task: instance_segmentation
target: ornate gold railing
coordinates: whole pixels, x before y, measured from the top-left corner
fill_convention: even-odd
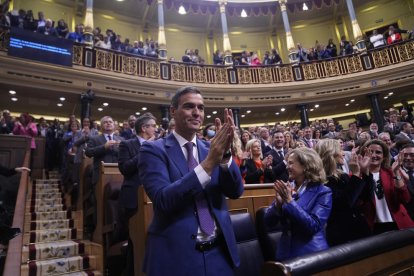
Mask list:
[[[400,43],[376,49],[359,54],[319,61],[296,64],[289,64],[278,66],[257,66],[253,67],[239,66],[232,67],[208,65],[200,65],[177,62],[168,62],[157,59],[147,58],[127,53],[97,48],[91,49],[85,45],[77,44],[73,45],[73,64],[77,65],[139,77],[193,83],[240,85],[249,84],[273,84],[298,81],[314,80],[340,76],[371,70],[407,61],[414,59],[414,40],[409,40]],[[7,51],[9,40],[8,31],[0,31],[0,50]]]

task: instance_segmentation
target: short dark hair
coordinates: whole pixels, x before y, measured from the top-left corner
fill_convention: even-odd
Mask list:
[[[153,113],[147,112],[140,116],[139,116],[135,122],[135,130],[137,134],[142,133],[142,127],[148,123],[151,119],[155,121],[156,121],[155,115],[154,117],[152,114]]]
[[[172,97],[171,104],[172,107],[177,108],[178,108],[179,101],[182,96],[189,93],[198,94],[202,95],[201,94],[201,91],[197,88],[193,86],[186,86],[177,90],[176,94]]]

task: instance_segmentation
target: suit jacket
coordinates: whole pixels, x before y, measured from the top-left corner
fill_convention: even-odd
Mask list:
[[[408,181],[407,186],[409,192],[411,196],[411,201],[405,204],[405,206],[407,210],[410,215],[411,219],[414,220],[414,179],[412,179]],[[408,175],[411,172],[407,172]]]
[[[137,192],[138,188],[141,184],[139,180],[138,169],[138,164],[139,152],[141,144],[137,137],[129,140],[122,141],[119,146],[118,167],[124,178],[119,197],[119,202],[122,207],[126,208],[133,209],[137,208],[138,204]]]
[[[408,138],[404,133],[400,132],[399,134],[395,135],[394,141],[395,143],[404,141],[408,142],[412,142],[413,140],[412,135],[410,134],[408,134]]]
[[[268,153],[273,156],[272,167],[274,178],[274,180],[282,180],[286,182],[289,178],[285,163],[283,162],[284,158],[285,157],[281,157],[275,149],[273,149]],[[283,150],[285,156],[288,152],[287,150],[283,149]]]
[[[276,260],[280,261],[327,249],[328,245],[325,236],[325,227],[331,211],[332,203],[332,193],[330,188],[318,183],[310,183],[303,193],[297,199],[283,205],[281,210],[273,203],[266,211],[265,216],[265,220],[268,225],[274,225],[280,223],[282,227],[282,235],[277,247]]]
[[[270,183],[274,182],[274,178],[273,173],[271,169],[265,169],[264,171],[260,169],[257,169],[254,160],[248,158],[245,162],[246,172],[245,179],[245,183],[248,184],[258,184],[262,183],[261,180],[260,179],[263,174],[264,174],[264,181],[263,183]]]
[[[141,146],[140,155],[138,163],[139,177],[144,186],[145,190],[153,204],[154,215],[148,230],[146,251],[144,263],[144,270],[148,276],[155,275],[195,275],[202,270],[204,274],[204,261],[203,254],[197,254],[196,247],[196,238],[199,225],[195,210],[194,198],[197,194],[202,193],[203,189],[194,171],[189,171],[185,157],[176,138],[171,134],[165,138],[149,143],[145,143]],[[234,199],[240,197],[243,192],[243,186],[239,168],[233,161],[229,169],[223,169],[218,166],[212,171],[211,180],[204,190],[212,214],[223,235],[229,256],[228,261],[234,266],[238,266],[240,262],[235,238],[226,203],[226,197]],[[197,139],[198,154],[200,162],[205,159],[208,153],[210,144]],[[212,275],[219,275],[218,270],[215,274],[214,267],[208,267],[213,271]]]
[[[380,177],[383,187],[388,208],[393,219],[399,229],[404,229],[414,227],[414,223],[408,214],[403,204],[407,203],[412,199],[406,185],[399,189],[396,188],[394,184],[393,175],[392,170],[381,168],[380,173]],[[370,173],[370,176],[365,177],[364,180],[367,184],[364,189],[361,195],[361,209],[364,214],[370,228],[373,229],[376,217],[376,210],[374,194],[375,182]]]
[[[93,157],[93,164],[92,183],[95,184],[97,183],[99,176],[99,169],[101,161],[105,163],[118,163],[118,147],[115,147],[107,149],[106,150],[104,146],[107,141],[104,135],[102,134],[97,136],[92,137],[88,140],[87,145],[85,152],[86,156]],[[120,136],[113,134],[113,140],[117,141],[121,141],[124,139]]]

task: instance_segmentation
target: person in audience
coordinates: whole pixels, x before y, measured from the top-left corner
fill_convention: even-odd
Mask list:
[[[158,56],[158,48],[156,46],[155,42],[151,39],[149,43],[147,48],[143,48],[145,49],[145,55],[149,57],[157,58]]]
[[[414,137],[412,133],[413,128],[410,122],[403,122],[399,124],[400,132],[395,137],[394,142],[397,143],[401,141],[413,142]]]
[[[389,35],[387,39],[387,44],[390,45],[402,41],[402,37],[400,33],[394,31],[396,30],[392,27],[394,26],[390,26],[389,31]]]
[[[120,132],[120,136],[122,137],[126,140],[130,139],[136,136],[136,132],[135,123],[137,118],[133,115],[130,115],[128,118],[127,125],[125,129],[124,129]]]
[[[202,140],[209,141],[214,138],[216,132],[215,129],[215,125],[213,123],[209,123],[203,128],[202,137],[203,137]]]
[[[38,12],[37,28],[38,30],[40,27],[44,27],[46,24],[46,20],[43,12],[41,11]]]
[[[316,144],[316,141],[311,137],[313,136],[311,127],[307,126],[302,130],[304,131],[304,135],[302,139],[303,143],[309,148],[313,148]]]
[[[371,139],[378,139],[379,132],[378,131],[378,124],[376,123],[371,123],[369,128],[369,132]]]
[[[401,167],[399,158],[395,161],[390,169],[390,159],[389,150],[386,144],[379,140],[370,140],[362,149],[362,153],[370,158],[369,176],[364,179],[367,184],[364,188],[359,198],[361,203],[360,207],[369,226],[373,234],[379,234],[388,231],[414,227],[414,223],[408,214],[403,204],[407,204],[411,199],[409,192],[403,178],[409,179],[405,172]]]
[[[259,132],[260,134],[260,138],[262,154],[263,156],[267,156],[267,154],[271,149],[271,143],[269,143],[269,137],[270,139],[269,130],[267,127],[262,127]]]
[[[381,33],[380,35],[376,29],[374,29],[372,34],[370,38],[370,42],[372,43],[374,48],[377,48],[385,45],[385,42],[384,37]]]
[[[410,114],[407,109],[402,109],[400,113],[400,122],[405,122],[412,123],[413,119],[414,119],[412,113],[411,115],[411,111]]]
[[[248,153],[248,158],[244,160],[243,166],[246,170],[246,174],[244,179],[246,184],[252,184],[269,183],[274,181],[274,178],[272,170],[272,159],[273,159],[272,155],[267,156],[263,158],[260,142],[258,139],[253,139],[248,142],[246,146],[246,150],[249,154]]]
[[[182,56],[182,62],[189,63],[193,62],[192,61],[192,58],[191,49],[187,49],[185,50],[185,54],[186,55]]]
[[[252,56],[250,65],[253,66],[257,66],[261,65],[261,62],[258,56],[257,52],[254,52]]]
[[[196,134],[203,122],[204,116],[204,102],[200,91],[194,87],[184,87],[179,89],[172,99],[170,111],[176,123],[175,132],[163,139],[159,139],[152,143],[144,143],[140,150],[140,157],[138,163],[139,177],[153,205],[154,216],[148,230],[146,251],[144,263],[144,271],[148,276],[157,275],[194,275],[198,274],[215,275],[234,275],[234,268],[240,264],[234,233],[225,201],[226,197],[233,199],[239,198],[243,192],[243,186],[239,168],[231,158],[230,146],[233,138],[235,128],[231,110],[224,109],[224,125],[216,118],[216,136],[210,143],[197,139]]]
[[[100,122],[102,134],[94,137],[90,137],[87,143],[85,151],[85,155],[91,158],[93,157],[93,167],[91,185],[91,196],[90,203],[92,206],[96,204],[95,197],[95,188],[98,181],[99,175],[99,168],[102,161],[106,163],[117,163],[118,161],[119,143],[124,139],[118,135],[114,134],[115,130],[115,124],[113,119],[109,116],[103,116]],[[87,222],[88,231],[92,231],[96,222],[96,213],[94,212],[92,217],[93,221],[91,222]]]
[[[66,38],[75,42],[82,43],[84,43],[84,38],[83,34],[84,30],[84,25],[82,24],[77,24],[75,28],[75,32],[72,32],[68,33]]]
[[[270,57],[270,52],[268,51],[266,51],[263,58],[262,64],[265,65],[270,65],[272,64],[271,55]]]
[[[271,64],[278,65],[282,64],[282,60],[280,56],[275,48],[272,49]]]
[[[313,131],[313,135],[312,138],[316,145],[322,138],[321,131],[320,129],[316,129]]]
[[[142,56],[144,56],[144,45],[142,41],[134,41],[133,47],[131,48],[130,53]]]
[[[56,31],[58,35],[58,37],[62,38],[66,38],[67,34],[68,36],[69,30],[67,24],[63,19],[59,19],[57,24]]]
[[[353,54],[353,45],[349,42],[351,41],[347,41],[345,36],[344,35],[341,37],[340,46],[340,51],[342,56],[349,55]]]
[[[412,220],[414,220],[414,143],[410,143],[406,144],[401,151],[399,155],[400,160],[401,160],[400,164],[402,164],[402,168],[406,173],[406,178],[404,179],[411,197],[411,200],[407,203],[405,203],[405,206]]]
[[[23,26],[24,29],[30,31],[36,31],[37,29],[37,22],[34,17],[33,12],[32,10],[28,10],[24,19]]]
[[[337,48],[336,43],[335,45],[332,38],[330,38],[327,44],[326,49],[329,53],[330,56],[332,57],[336,57],[337,55]]]
[[[138,196],[137,198],[138,187],[142,184],[139,179],[138,168],[139,151],[144,141],[155,140],[156,118],[150,113],[145,113],[136,119],[134,122],[136,136],[128,140],[121,141],[119,145],[119,151],[118,166],[120,171],[124,178],[118,200],[121,213],[120,229],[128,229],[129,219],[136,213],[138,206]],[[134,263],[133,246],[131,238],[128,239],[127,259],[125,271],[124,275],[134,275]]]
[[[56,30],[53,26],[53,21],[50,19],[46,19],[45,24],[44,26],[38,27],[37,32],[41,34],[52,36],[58,37],[58,34]]]
[[[199,55],[199,51],[200,50],[196,49],[195,48],[194,53],[192,56],[192,62],[198,64],[204,64],[205,62],[205,60]]]
[[[32,150],[36,149],[35,138],[38,135],[36,123],[35,125],[33,118],[27,113],[22,113],[19,118],[17,118],[14,124],[13,134],[16,135],[20,135],[27,136],[31,137],[31,148]]]
[[[246,50],[242,52],[240,60],[239,65],[246,66],[250,65],[249,61],[249,57],[250,53]]]
[[[345,243],[357,239],[369,236],[370,232],[367,224],[365,220],[361,215],[357,207],[358,199],[364,187],[365,183],[361,177],[361,173],[368,173],[369,159],[368,155],[364,158],[358,156],[354,149],[349,165],[351,176],[337,168],[345,164],[345,155],[338,141],[333,139],[323,139],[316,145],[315,149],[321,158],[327,179],[326,186],[332,189],[332,210],[327,224],[326,233],[328,244],[332,246]]]
[[[2,115],[0,119],[1,126],[1,130],[0,134],[11,134],[14,128],[14,122],[9,110],[3,110],[2,113]]]
[[[82,121],[82,129],[75,134],[74,138],[73,151],[75,152],[72,178],[73,182],[73,187],[71,195],[72,195],[71,199],[72,201],[72,207],[75,207],[78,197],[78,192],[80,180],[80,169],[83,156],[87,142],[92,137],[99,135],[98,131],[91,127],[91,122],[89,117],[85,117]]]
[[[286,150],[293,149],[295,146],[295,139],[293,137],[292,133],[289,131],[285,131],[284,134],[285,141],[284,150]]]
[[[383,130],[390,133],[391,134],[391,138],[394,139],[394,136],[399,133],[400,130],[398,122],[398,115],[397,111],[392,111],[390,113],[388,122],[386,123]]]
[[[213,64],[216,65],[223,65],[224,63],[223,52],[219,50],[216,50],[213,56]]]
[[[244,130],[241,134],[241,147],[243,152],[247,152],[246,147],[248,141],[252,139],[251,133],[248,131]]]
[[[313,149],[305,148],[296,148],[288,154],[287,164],[289,175],[289,179],[293,181],[293,188],[289,183],[279,180],[274,183],[275,195],[275,200],[267,209],[264,218],[268,225],[274,225],[279,224],[282,228],[282,234],[280,240],[277,244],[276,260],[280,261],[327,249],[328,245],[325,236],[325,229],[332,207],[332,193],[330,188],[324,185],[326,178],[321,159]]]
[[[288,181],[288,173],[286,169],[286,164],[285,157],[288,153],[288,149],[284,148],[285,144],[285,135],[280,131],[276,130],[272,136],[272,148],[269,152],[268,155],[272,156],[272,174],[274,179],[279,180]]]
[[[309,61],[307,52],[305,48],[304,49],[300,43],[297,43],[297,56],[298,62],[307,62]]]

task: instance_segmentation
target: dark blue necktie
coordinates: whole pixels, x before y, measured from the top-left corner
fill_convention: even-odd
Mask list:
[[[205,233],[209,235],[213,234],[214,228],[214,221],[212,217],[208,207],[208,203],[205,197],[204,193],[200,193],[200,194],[196,196],[195,200],[198,218],[201,230]],[[187,161],[188,167],[190,171],[197,167],[198,163],[195,159],[193,153],[193,143],[188,141],[185,145],[187,152]]]

